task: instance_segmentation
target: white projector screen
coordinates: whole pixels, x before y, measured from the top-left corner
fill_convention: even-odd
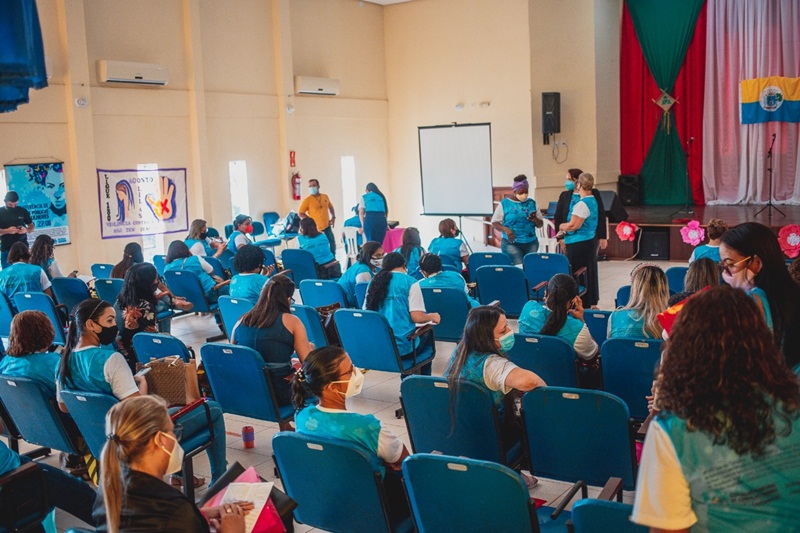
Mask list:
[[[484,216],[493,214],[492,191],[491,129],[489,123],[473,124],[419,127],[419,140],[423,211],[423,215],[475,215]]]

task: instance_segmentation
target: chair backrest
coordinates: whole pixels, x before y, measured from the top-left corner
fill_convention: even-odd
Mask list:
[[[650,395],[654,376],[655,367],[660,359],[663,340],[651,340],[620,338],[610,338],[601,346],[602,368],[604,390],[619,397],[626,402],[633,418],[637,420],[644,420],[648,415],[646,396]]]
[[[218,298],[218,303],[222,320],[225,330],[228,334],[228,338],[232,339],[233,328],[241,317],[255,306],[255,302],[244,298],[236,298],[225,295]]]
[[[509,318],[515,318],[519,316],[522,309],[529,299],[528,286],[524,272],[515,266],[484,266],[477,269],[476,278],[480,303],[486,305],[497,299]]]
[[[557,253],[557,239],[553,236],[556,234],[554,224],[550,219],[543,219],[543,224],[540,228],[536,228],[536,233],[539,244],[539,250],[548,253]]]
[[[263,222],[265,229],[268,234],[271,234],[272,226],[280,219],[280,215],[276,212],[265,212],[262,217]]]
[[[233,225],[231,224],[226,224],[224,228],[225,235],[226,239],[229,239],[233,232]]]
[[[349,442],[308,435],[295,432],[280,432],[273,437],[272,444],[276,463],[284,488],[289,496],[299,504],[295,512],[297,520],[308,526],[332,531],[367,532],[392,531],[384,501],[381,475],[371,463],[368,453],[361,447]]]
[[[213,274],[225,280],[226,275],[223,269],[223,265],[221,261],[217,258],[212,256],[206,256],[203,258],[213,269]]]
[[[348,267],[355,263],[359,251],[358,242],[358,228],[350,226],[345,226],[343,229],[345,244],[345,248],[347,252],[348,262]]]
[[[631,289],[631,285],[625,285],[620,287],[617,291],[615,299],[615,307],[624,307],[628,303],[630,299]]]
[[[83,280],[76,278],[64,277],[52,278],[52,290],[57,301],[65,306],[68,313],[71,313],[74,306],[91,297],[89,290],[86,284]]]
[[[529,253],[524,256],[523,261],[523,270],[528,281],[528,284],[532,292],[534,287],[542,282],[548,282],[555,274],[562,273],[571,275],[571,270],[567,256],[556,253]]]
[[[95,263],[90,266],[92,275],[95,278],[110,278],[112,270],[114,265],[110,264],[100,263]]]
[[[648,533],[650,528],[633,523],[630,519],[633,511],[633,506],[629,504],[613,501],[594,499],[581,499],[572,506],[571,518],[575,533],[605,533],[611,531],[618,533]]]
[[[224,343],[206,343],[201,348],[201,356],[215,399],[225,413],[274,422],[282,420],[270,383],[265,374],[265,362],[261,355],[252,348]]]
[[[339,303],[342,308],[348,307],[346,294],[343,288],[338,282],[331,280],[305,279],[299,283],[300,294],[304,304],[315,308],[322,307],[336,303]]]
[[[519,474],[504,466],[490,462],[460,457],[422,453],[411,456],[404,460],[402,468],[404,480],[415,523],[420,533],[449,531],[506,531],[523,532],[538,531],[533,524],[537,521],[535,507],[531,502],[529,492]]]
[[[425,287],[421,289],[427,312],[440,313],[441,320],[439,324],[434,326],[434,334],[436,339],[440,341],[459,342],[463,335],[463,330],[471,307],[464,291],[454,288]]]
[[[98,298],[107,301],[113,305],[116,301],[122,289],[124,283],[124,279],[114,278],[100,278],[95,280],[95,288],[97,292]]]
[[[167,286],[174,295],[183,297],[188,301],[193,304],[192,312],[213,312],[214,309],[208,304],[199,279],[196,273],[183,270],[171,270],[164,273]]]
[[[252,237],[256,237],[265,233],[265,225],[261,222],[254,220],[253,219],[252,226],[253,226]]]
[[[334,311],[334,321],[343,347],[351,357],[353,364],[362,368],[392,372],[403,372],[392,331],[386,318],[381,314],[375,311],[344,309]]]
[[[507,354],[508,359],[521,368],[531,371],[539,375],[549,386],[578,387],[575,361],[576,357],[573,347],[562,338],[544,335],[527,335],[516,334],[514,347]]]
[[[39,383],[27,378],[0,375],[0,398],[23,439],[30,443],[69,453],[79,453],[78,445],[75,439],[80,434],[69,416],[63,413],[58,409],[55,396],[52,391]]]
[[[482,266],[496,266],[508,266],[512,265],[510,257],[502,252],[474,252],[469,257],[468,267],[470,280],[475,282],[477,269]]]
[[[133,335],[133,347],[139,361],[143,363],[148,363],[153,358],[158,359],[166,357],[178,355],[187,363],[191,356],[186,344],[176,337],[165,333],[155,333],[141,332]]]
[[[166,263],[166,255],[153,255],[153,264],[158,272],[159,276],[164,276],[165,269]]]
[[[665,273],[667,278],[669,289],[671,293],[679,293],[684,291],[684,285],[685,277],[688,271],[688,267],[684,266],[674,266],[666,269]]]
[[[220,236],[219,232],[216,228],[209,226],[207,226],[207,237],[210,238],[217,238]]]
[[[317,279],[317,274],[313,255],[308,250],[292,249],[287,249],[282,252],[281,258],[285,269],[292,269],[290,275],[297,286],[305,279]]]
[[[357,304],[358,308],[363,308],[365,301],[367,290],[370,282],[360,282],[355,284],[355,292]]]
[[[105,429],[105,419],[107,412],[119,401],[113,396],[101,393],[62,390],[61,394],[62,398],[85,440],[88,447],[94,457],[99,458],[107,439]]]
[[[555,216],[555,213],[557,208],[558,202],[556,201],[552,201],[548,203],[548,206],[546,216],[551,218]]]
[[[592,337],[599,346],[602,346],[607,337],[608,322],[611,312],[612,311],[589,310],[585,310],[584,315],[584,320]]]
[[[260,248],[264,254],[264,259],[263,264],[265,267],[274,266],[276,267],[276,271],[272,274],[277,273],[277,261],[275,255],[273,251],[265,248]]]
[[[306,305],[296,304],[292,304],[290,307],[292,313],[300,319],[306,330],[309,341],[315,345],[315,348],[320,348],[328,345],[327,337],[321,323],[319,314],[315,308]]]
[[[633,490],[635,482],[635,459],[633,435],[629,425],[629,410],[622,400],[606,392],[600,391],[558,387],[541,387],[526,393],[522,400],[522,407],[526,441],[533,471],[542,477],[574,483],[579,480],[585,481],[588,485],[603,486],[611,476],[622,478],[625,490]]]
[[[10,325],[15,313],[8,299],[4,294],[0,293],[0,337],[4,337],[7,338],[10,334]]]
[[[47,315],[53,325],[55,332],[54,344],[62,346],[66,344],[66,336],[64,330],[64,322],[62,318],[59,314],[52,299],[47,294],[40,292],[22,292],[14,295],[14,303],[18,311],[31,310],[41,311]]]
[[[402,380],[400,388],[408,433],[414,453],[429,453],[435,451],[448,455],[461,456],[500,463],[506,463],[506,455],[503,449],[499,432],[499,418],[491,393],[484,387],[468,381],[461,381],[453,406],[454,421],[451,417],[450,388],[445,377],[419,376],[410,376]]]

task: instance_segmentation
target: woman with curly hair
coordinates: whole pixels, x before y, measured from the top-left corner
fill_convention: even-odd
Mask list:
[[[30,250],[31,257],[28,263],[40,267],[43,269],[49,280],[60,277],[65,277],[54,258],[54,250],[55,244],[53,239],[49,235],[41,234],[35,240]],[[67,277],[76,277],[78,271],[69,273]]]
[[[678,316],[671,333],[658,382],[658,401],[661,412],[649,426],[640,465],[632,521],[659,531],[754,531],[760,528],[771,531],[796,531],[800,498],[796,483],[800,476],[800,383],[778,351],[754,301],[741,291],[718,287],[698,294],[689,299]]]
[[[668,308],[669,290],[666,275],[662,269],[654,265],[639,265],[632,271],[632,278],[630,299],[627,305],[612,312],[609,319],[608,332],[608,338],[619,337],[661,339],[663,329],[656,316]]]

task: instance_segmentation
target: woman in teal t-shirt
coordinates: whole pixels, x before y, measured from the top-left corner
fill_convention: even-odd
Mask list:
[[[308,251],[312,254],[316,268],[318,279],[338,279],[341,275],[341,266],[336,260],[334,255],[330,249],[330,242],[324,233],[319,232],[315,221],[310,217],[305,217],[300,223],[298,241],[300,249]]]
[[[563,236],[566,249],[566,253],[573,272],[586,268],[586,290],[582,298],[584,308],[589,308],[598,302],[592,300],[599,294],[597,268],[597,244],[595,237],[598,221],[598,203],[592,192],[595,180],[590,173],[583,173],[579,176],[575,189],[578,193],[580,198],[572,208],[569,221],[561,224],[559,228],[558,238]]]

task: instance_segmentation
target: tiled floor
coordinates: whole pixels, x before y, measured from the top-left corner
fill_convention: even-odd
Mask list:
[[[229,462],[238,461],[245,467],[254,466],[260,475],[269,480],[274,480],[271,439],[278,430],[277,424],[254,420],[232,415],[225,415]],[[373,414],[401,438],[409,446],[405,422],[395,418],[394,413],[399,407],[399,391],[400,381],[397,374],[374,371],[366,372],[363,393],[348,400],[348,409],[358,412]],[[600,309],[612,309],[617,287],[630,283],[629,272],[638,262],[600,262],[599,267],[600,291]],[[173,333],[198,352],[206,337],[217,335],[219,331],[211,317],[193,315],[173,320]],[[530,491],[533,497],[547,500],[548,505],[558,500],[569,488],[571,484],[540,478],[540,483]],[[445,369],[447,361],[455,346],[451,343],[437,342],[437,356],[433,364],[433,375],[441,375]],[[245,424],[255,428],[255,448],[244,449],[239,434]],[[57,524],[59,531],[64,531],[70,527],[82,525],[69,515],[57,513]],[[194,460],[196,474],[208,477],[210,473],[207,457],[202,454]],[[297,523],[296,531],[302,533],[308,531],[319,531]],[[624,501],[633,502],[633,493],[625,492]],[[47,459],[50,464],[57,464],[57,454]],[[662,262],[658,264],[664,268],[678,263]],[[590,496],[597,496],[599,489],[590,489]],[[199,498],[205,492],[202,488],[197,494]],[[517,325],[512,320],[512,328]],[[299,302],[299,292],[296,296]]]

